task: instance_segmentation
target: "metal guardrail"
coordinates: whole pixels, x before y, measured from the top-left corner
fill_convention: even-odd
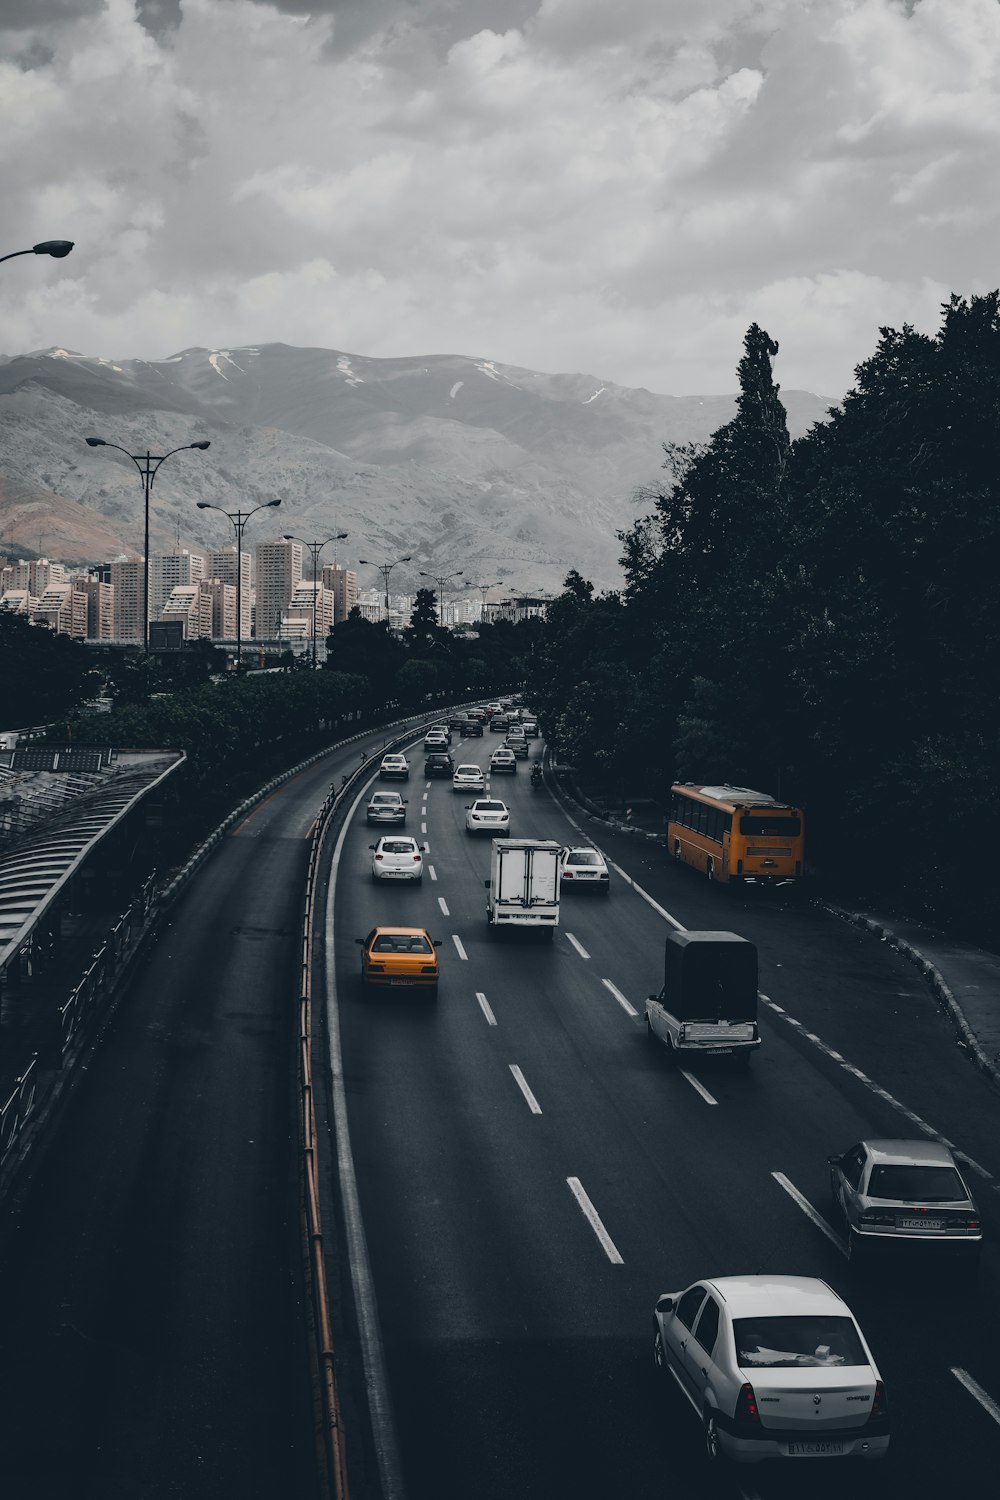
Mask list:
[[[12,1093],[0,1109],[0,1164],[5,1163],[10,1155],[18,1146],[25,1127],[31,1116],[35,1098],[38,1068],[38,1057],[35,1053],[24,1072],[15,1081]]]

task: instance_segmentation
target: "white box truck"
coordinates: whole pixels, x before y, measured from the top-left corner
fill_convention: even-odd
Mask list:
[[[560,845],[554,841],[494,839],[492,843],[491,876],[485,883],[488,890],[487,917],[491,926],[498,929],[503,926],[547,930],[550,936],[558,924],[560,883],[559,859]]]

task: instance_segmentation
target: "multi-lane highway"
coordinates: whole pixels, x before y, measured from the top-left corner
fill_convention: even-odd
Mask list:
[[[599,843],[639,890],[615,872],[609,901],[566,890],[554,943],[493,937],[484,918],[489,845],[465,834],[463,797],[446,781],[424,781],[420,747],[412,751],[408,830],[427,844],[422,886],[372,885],[362,799],[339,845],[330,914],[333,1021],[339,1033],[354,1169],[381,1338],[369,1353],[386,1386],[387,1483],[412,1500],[554,1500],[558,1497],[704,1495],[708,1484],[694,1412],[656,1380],[650,1353],[654,1297],[705,1275],[760,1271],[822,1276],[846,1299],[862,1324],[887,1384],[894,1435],[888,1472],[858,1475],[853,1466],[738,1475],[726,1492],[765,1496],[853,1490],[860,1482],[883,1494],[927,1493],[991,1469],[1000,1441],[1000,1370],[995,1357],[1000,1255],[988,1246],[977,1285],[944,1258],[913,1272],[863,1272],[847,1263],[829,1200],[827,1157],[862,1137],[940,1134],[961,1152],[994,1244],[1000,1235],[998,1097],[962,1057],[917,973],[886,947],[805,902],[727,893],[667,864],[656,846],[602,830]],[[731,928],[756,942],[760,952],[764,1045],[746,1074],[719,1063],[678,1071],[644,1034],[643,997],[661,984],[663,937],[670,921],[691,928]],[[436,1005],[405,991],[361,996],[355,941],[379,921],[421,925],[442,941],[442,984]],[[490,793],[509,802],[512,834],[587,843],[571,809],[530,787],[523,761],[516,776],[493,776]],[[456,760],[487,764],[498,735],[453,746]]]

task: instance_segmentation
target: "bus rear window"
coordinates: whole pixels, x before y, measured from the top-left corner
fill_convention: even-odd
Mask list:
[[[758,837],[772,836],[786,838],[798,837],[801,831],[801,821],[798,817],[767,814],[743,814],[740,818],[740,833],[745,836]]]

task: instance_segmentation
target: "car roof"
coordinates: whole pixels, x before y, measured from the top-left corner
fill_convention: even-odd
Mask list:
[[[940,1142],[929,1140],[880,1138],[862,1142],[875,1162],[914,1165],[954,1166],[955,1162],[951,1151]]]
[[[400,793],[387,791],[383,789],[377,789],[372,792],[370,800],[380,799],[384,801],[393,800],[402,800]]]
[[[596,854],[603,858],[601,851],[594,846],[588,845],[580,845],[578,846],[567,846],[564,852],[568,855],[583,853],[592,854]]]
[[[840,1297],[824,1281],[810,1277],[762,1274],[705,1279],[705,1284],[716,1290],[733,1317],[769,1315],[782,1316],[833,1314],[850,1315],[850,1311]]]
[[[376,926],[372,932],[372,936],[381,935],[405,935],[410,936],[419,935],[429,939],[428,931],[421,927],[390,925],[382,924]]]
[[[456,774],[458,774],[463,771],[473,771],[478,774],[482,774],[480,766],[470,763],[463,763],[457,767]]]

